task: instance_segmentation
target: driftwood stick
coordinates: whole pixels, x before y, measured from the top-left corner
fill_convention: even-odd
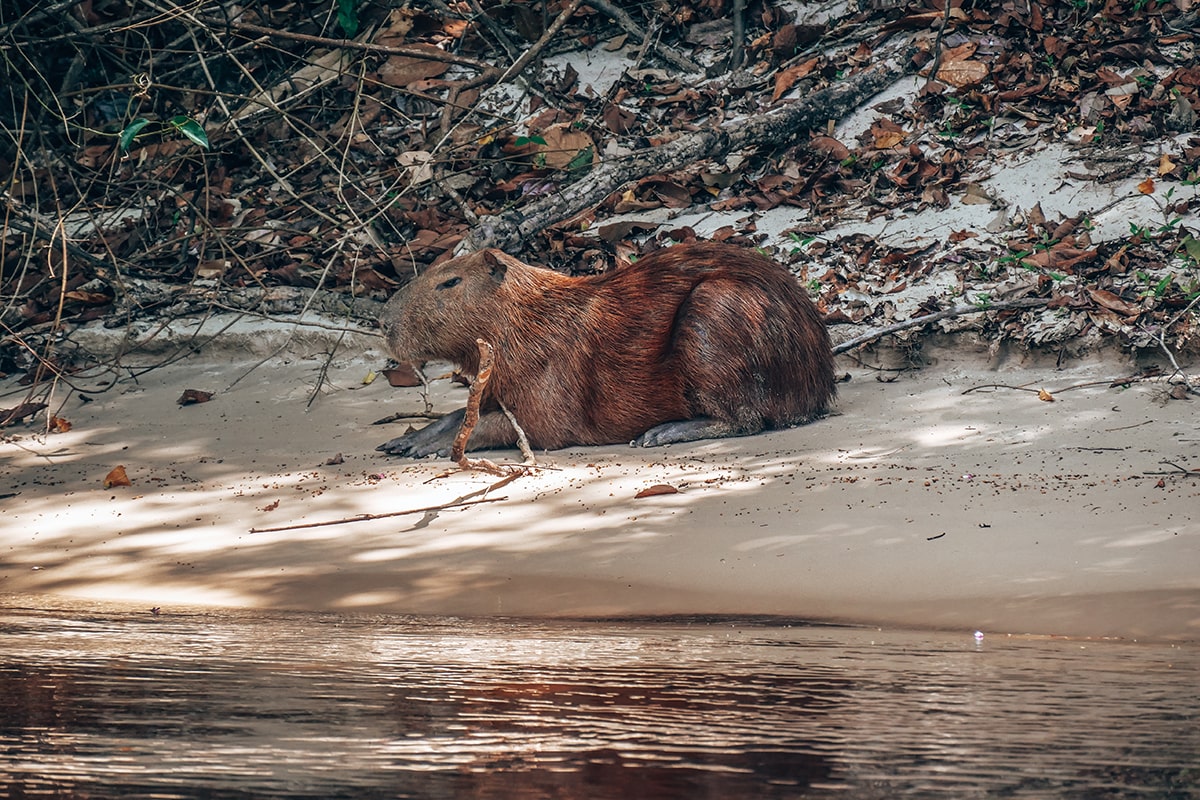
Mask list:
[[[975,305],[960,305],[927,315],[900,322],[860,335],[838,345],[833,348],[834,355],[839,355],[891,334],[921,326],[944,319],[975,313],[1037,307],[1050,303],[1050,298],[1022,298],[1013,300],[992,302],[985,306]]]
[[[536,459],[527,436],[523,429],[518,422],[515,416],[502,402],[500,405],[501,409],[508,419],[517,435],[517,443],[523,457],[523,465],[530,466],[536,465]]]
[[[491,345],[483,339],[477,339],[476,343],[479,353],[479,365],[475,379],[471,382],[463,421],[451,447],[451,459],[464,468],[469,468],[466,463],[465,452],[468,440],[479,419],[482,394],[491,377],[494,358],[494,351]]]
[[[433,512],[479,504],[507,500],[506,496],[491,498],[484,498],[469,500],[457,500],[438,505],[379,514],[363,514],[348,518],[312,523],[304,523],[275,527],[249,529],[249,533],[261,533],[286,531],[322,527],[389,518],[400,516]]]
[[[536,460],[525,433],[511,412],[501,404],[501,408],[516,432],[518,441],[524,460],[521,466],[502,466],[484,458],[468,458],[465,453],[468,440],[479,419],[482,394],[491,378],[494,362],[494,347],[484,339],[476,339],[479,355],[479,366],[476,377],[471,383],[463,421],[451,449],[451,459],[463,470],[483,470],[500,476],[513,476],[528,473],[526,468],[536,466]]]

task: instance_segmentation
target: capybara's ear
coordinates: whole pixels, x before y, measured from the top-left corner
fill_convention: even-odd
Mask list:
[[[497,256],[497,250],[489,249],[483,252],[484,261],[493,280],[498,283],[503,282],[506,274],[507,266],[502,259]]]

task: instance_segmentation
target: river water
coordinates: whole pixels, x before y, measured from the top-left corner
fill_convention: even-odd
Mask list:
[[[691,618],[589,621],[490,620],[278,613],[134,611],[101,606],[40,608],[11,599],[0,607],[0,798],[494,798],[498,800],[597,798],[1023,798],[1200,798],[1200,644],[1106,641],[826,626],[776,619]]]

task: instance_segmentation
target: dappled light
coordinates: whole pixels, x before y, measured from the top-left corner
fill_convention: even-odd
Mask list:
[[[1027,394],[962,391],[995,378],[966,372],[947,383],[853,381],[842,388],[837,414],[800,428],[665,448],[577,448],[540,455],[542,468],[492,490],[496,476],[455,470],[445,462],[382,458],[372,448],[390,434],[368,423],[407,401],[376,387],[329,393],[308,413],[288,382],[289,364],[268,362],[237,388],[201,405],[179,409],[173,401],[194,379],[187,364],[163,368],[154,385],[68,410],[77,423],[70,433],[20,437],[7,443],[3,475],[13,488],[1,534],[0,589],[147,603],[484,614],[768,613],[870,621],[1044,629],[1039,614],[1070,607],[1071,624],[1091,632],[1173,635],[1196,630],[1200,602],[1159,613],[1157,591],[1195,593],[1197,482],[1156,477],[1163,461],[1186,464],[1197,434],[1192,415],[1154,401],[1153,389],[1118,394],[1100,385],[1064,395],[1052,405]],[[1115,615],[1089,597],[1124,592],[1130,613]],[[103,489],[102,477],[120,462],[133,486]],[[333,377],[347,386],[365,367],[347,362]],[[641,489],[669,485],[676,493],[636,498]],[[1150,430],[1168,452],[1144,447]],[[242,374],[248,366],[232,363],[222,375]]]

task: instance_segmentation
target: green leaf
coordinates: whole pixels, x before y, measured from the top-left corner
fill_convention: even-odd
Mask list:
[[[1183,249],[1195,262],[1200,263],[1200,241],[1191,235],[1187,235],[1182,242]]]
[[[566,167],[568,171],[573,172],[583,168],[591,164],[593,160],[593,150],[590,146],[579,151],[579,152]]]
[[[119,151],[123,153],[127,151],[136,135],[151,121],[145,118],[138,118],[129,125],[119,134],[118,147]]]
[[[343,31],[348,38],[354,37],[358,31],[359,27],[359,20],[355,7],[354,0],[338,0],[338,11],[337,16],[338,22]]]
[[[515,140],[515,145],[519,147],[531,144],[536,144],[544,146],[547,146],[547,142],[542,136],[518,136]]]
[[[172,118],[167,122],[184,136],[196,144],[206,149],[210,147],[208,138],[202,126],[194,120],[186,116],[180,115]]]

